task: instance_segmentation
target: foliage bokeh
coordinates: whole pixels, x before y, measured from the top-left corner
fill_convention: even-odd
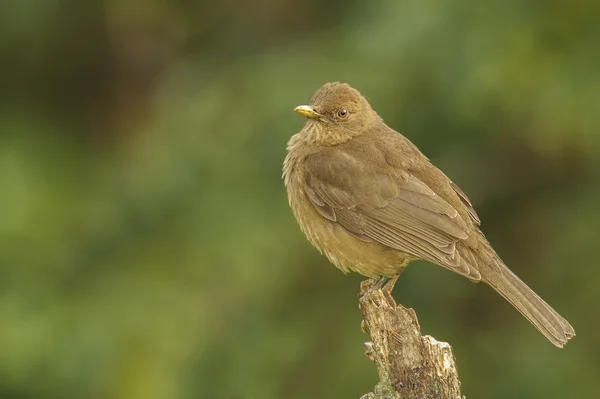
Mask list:
[[[417,310],[423,331],[453,345],[466,397],[590,397],[598,391],[600,275],[596,253],[600,230],[600,53],[599,2],[471,1],[294,2],[266,0],[203,2],[153,0],[121,3],[114,0],[94,1],[4,1],[0,8],[0,398],[353,398],[372,389],[377,377],[373,365],[364,357],[356,297],[360,276],[343,276],[310,246],[295,224],[280,177],[287,139],[305,122],[290,111],[326,81],[347,81],[364,93],[386,122],[410,138],[471,197],[483,221],[483,229],[507,264],[573,324],[579,335],[562,351],[553,347],[492,290],[423,262],[411,266],[395,288],[396,300]]]

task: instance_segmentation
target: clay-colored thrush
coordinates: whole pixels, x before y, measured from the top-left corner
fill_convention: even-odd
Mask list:
[[[349,85],[336,82],[326,84],[315,93],[309,105],[298,106],[295,111],[309,119],[303,129],[289,140],[283,173],[291,208],[302,230],[311,242],[337,267],[345,272],[354,271],[368,277],[375,278],[390,291],[397,277],[411,260],[423,259],[442,266],[474,281],[485,281],[518,310],[545,336],[556,346],[561,347],[576,334],[571,325],[505,266],[479,228],[480,220],[471,203],[463,191],[438,169],[406,138],[386,125],[363,96]]]

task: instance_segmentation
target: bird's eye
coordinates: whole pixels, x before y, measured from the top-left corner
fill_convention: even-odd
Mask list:
[[[337,113],[338,117],[343,119],[347,117],[348,113],[347,109],[343,108],[341,108]]]

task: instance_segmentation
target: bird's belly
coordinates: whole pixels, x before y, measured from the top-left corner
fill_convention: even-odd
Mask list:
[[[409,260],[409,256],[401,252],[382,245],[376,242],[366,242],[357,238],[349,233],[341,226],[322,217],[305,196],[300,198],[290,198],[290,203],[294,214],[302,230],[310,242],[336,266],[345,273],[353,271],[368,277],[387,276],[393,276],[397,274],[405,267]]]

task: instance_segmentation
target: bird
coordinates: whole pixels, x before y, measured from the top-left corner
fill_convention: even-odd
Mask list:
[[[314,93],[309,105],[300,105],[293,110],[308,119],[303,129],[289,139],[283,167],[283,178],[292,212],[307,240],[344,273],[355,272],[375,280],[374,288],[386,288],[390,292],[399,276],[412,260],[427,260],[476,282],[485,282],[509,302],[555,346],[562,348],[576,333],[572,326],[507,267],[494,250],[480,229],[480,219],[467,195],[439,169],[408,139],[387,125],[360,92],[346,83],[331,82],[325,84]]]

